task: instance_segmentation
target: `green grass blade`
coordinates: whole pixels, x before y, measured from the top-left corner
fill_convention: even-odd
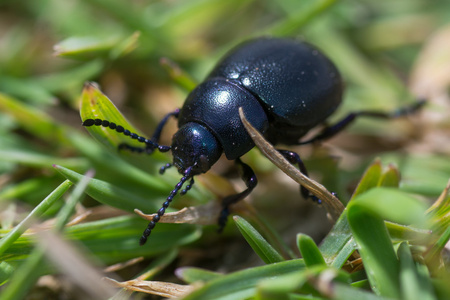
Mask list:
[[[320,249],[323,256],[328,265],[331,265],[337,268],[341,268],[350,256],[357,248],[357,246],[348,223],[347,214],[347,210],[345,210],[336,223],[330,232],[320,245]],[[391,166],[384,173],[380,161],[377,160],[369,166],[365,172],[353,194],[352,199],[359,195],[363,194],[373,188],[379,186],[388,186],[397,187],[400,179],[397,169]],[[402,234],[406,236],[406,231],[410,232],[413,230],[408,230],[393,225],[388,227],[396,231],[397,236]]]
[[[79,94],[80,82],[84,82],[89,79],[97,77],[105,67],[105,62],[101,60],[93,60],[76,66],[70,69],[55,73],[43,75],[39,77],[31,78],[30,81],[34,84],[43,87],[50,92],[53,93],[72,91],[77,92],[77,97]]]
[[[297,237],[297,243],[298,247],[307,267],[310,267],[318,265],[326,265],[325,261],[319,249],[311,237],[308,236],[303,234],[298,234]]]
[[[177,277],[188,283],[193,283],[197,281],[199,281],[206,282],[222,276],[224,276],[224,274],[223,274],[202,269],[193,267],[184,267],[176,270],[176,273]]]
[[[425,229],[421,229],[410,226],[400,224],[386,221],[385,223],[390,235],[392,240],[407,240],[412,241],[425,240],[429,238],[433,230]]]
[[[2,292],[2,300],[16,300],[23,299],[28,292],[42,274],[44,250],[38,247],[23,264],[17,269],[9,280],[9,284],[5,286]]]
[[[377,186],[382,176],[382,168],[381,161],[377,159],[377,160],[368,167],[359,183],[354,192],[352,196],[352,199],[361,194]]]
[[[74,168],[78,170],[86,169],[88,165],[88,161],[84,158],[79,158],[75,157],[71,158],[60,158],[36,152],[32,150],[16,149],[4,149],[0,150],[0,160],[17,163],[37,168],[37,167],[48,168],[55,164],[59,164],[64,165],[70,168]]]
[[[66,180],[59,186],[38,205],[34,208],[32,212],[13,229],[0,240],[0,255],[6,251],[25,231],[31,224],[31,219],[37,219],[65,193],[72,185],[71,181]]]
[[[106,180],[112,180],[120,185],[124,184],[135,190],[139,187],[160,195],[166,195],[173,185],[168,182],[178,182],[179,175],[174,176],[169,170],[164,176],[158,176],[155,164],[152,163],[153,155],[151,158],[147,156],[133,157],[137,162],[141,163],[139,168],[135,163],[131,164],[121,158],[124,158],[121,152],[119,156],[108,151],[103,151],[102,147],[91,138],[80,134],[73,134],[68,137],[70,141],[82,154],[88,158],[92,165],[100,176]],[[69,168],[64,163],[60,165]]]
[[[254,298],[259,300],[284,299],[288,300],[293,293],[300,290],[308,283],[308,279],[312,278],[313,276],[312,272],[301,271],[278,276],[277,278],[273,278],[262,280],[258,285],[257,293]],[[305,294],[311,294],[311,292],[306,291]],[[312,288],[308,286],[308,288],[312,290]]]
[[[186,300],[208,300],[212,299],[221,300],[245,299],[254,295],[258,285],[262,280],[271,278],[274,279],[279,276],[301,271],[305,266],[303,259],[296,259],[267,265],[260,267],[256,267],[229,274],[210,281],[203,286],[203,287],[196,290],[184,298]]]
[[[0,286],[7,282],[12,276],[16,270],[16,268],[9,263],[4,261],[3,261],[1,262],[0,263]]]
[[[425,206],[414,198],[396,189],[390,188],[374,188],[354,198],[350,203],[348,207],[348,221],[358,246],[370,282],[373,289],[377,294],[390,297],[400,297],[398,273],[399,274],[400,266],[387,230],[383,220],[388,220],[404,224],[408,224],[415,223],[421,225],[425,224]]]
[[[49,105],[54,104],[55,100],[53,95],[47,90],[45,88],[30,80],[19,79],[11,76],[5,76],[4,74],[0,74],[0,90],[4,93],[12,96],[25,99],[30,99],[30,103],[35,104],[45,105]],[[0,99],[1,102],[1,96]]]
[[[348,219],[355,239],[359,247],[359,251],[365,267],[372,288],[376,294],[384,296],[397,298],[400,296],[398,276],[399,266],[392,244],[382,218],[366,212],[365,209],[357,205],[352,205],[348,211]]]
[[[392,188],[378,187],[380,188],[375,188],[357,197],[358,202],[357,206],[363,207],[369,212],[382,216],[386,220],[406,225],[413,224],[424,226],[426,222],[425,214],[426,208],[425,204],[408,194],[397,189]]]
[[[233,217],[233,218],[239,230],[243,236],[258,256],[267,264],[279,262],[283,261],[284,259],[262,236],[253,226],[244,219],[238,216]]]
[[[397,168],[392,165],[388,165],[387,170],[384,171],[381,176],[379,181],[378,186],[389,187],[398,187],[400,183],[400,174]]]
[[[182,69],[174,62],[167,58],[162,58],[160,61],[161,66],[165,69],[173,81],[180,87],[186,91],[191,92],[198,84],[189,74]]]
[[[425,258],[429,263],[431,265],[435,268],[437,269],[440,264],[441,264],[440,259],[441,261],[441,253],[446,250],[444,250],[450,239],[450,227],[447,227],[447,228],[443,234],[439,236],[439,237],[436,242],[432,244],[432,245],[426,254]],[[450,263],[443,263],[447,265]],[[442,272],[445,274],[445,270]]]
[[[141,237],[143,230],[147,227],[148,221],[139,217],[131,216],[122,216],[73,226],[67,229],[67,236],[72,239],[78,240],[105,263],[108,264],[115,263],[141,256],[146,257],[151,257],[162,253],[166,253],[179,246],[190,243],[200,238],[201,234],[201,227],[187,224],[174,224],[160,223],[152,232],[152,236],[144,246],[139,246],[139,238]]]
[[[266,30],[266,34],[278,36],[290,36],[298,32],[298,30],[310,21],[311,21],[321,13],[325,11],[331,7],[337,0],[321,0],[319,1],[311,2],[310,1],[308,5],[304,5],[303,9],[297,9],[298,12],[296,14],[284,19],[270,28]]]
[[[362,289],[357,289],[352,287],[348,285],[345,285],[341,283],[338,283],[334,285],[333,290],[333,298],[331,299],[342,300],[393,300],[391,299],[393,298],[380,296],[364,290]]]
[[[9,300],[22,299],[28,291],[35,283],[39,277],[43,274],[44,269],[44,262],[43,258],[45,254],[45,251],[43,247],[36,247],[33,251],[29,258],[18,268],[9,281],[9,283],[3,292],[2,299]],[[62,230],[69,219],[76,205],[80,200],[91,176],[86,176],[76,187],[70,196],[64,207],[60,211],[57,217],[54,229],[58,230]]]
[[[95,83],[86,82],[81,97],[81,102],[80,115],[82,120],[91,119],[97,119],[107,120],[123,127],[141,136],[146,136],[133,126],[120,112],[107,96],[102,93]],[[131,146],[142,147],[146,145],[107,127],[98,126],[84,127],[92,136],[96,140],[106,147],[110,151],[114,153],[118,152],[119,145],[125,143]],[[153,152],[150,159],[147,155],[141,155],[127,151],[120,151],[121,158],[138,167],[145,170],[149,170],[153,165],[152,160],[167,160],[166,156],[158,151]]]
[[[65,234],[68,239],[79,242],[105,264],[110,264],[120,262],[141,256],[146,257],[152,257],[159,254],[167,252],[182,245],[190,243],[198,239],[201,235],[200,227],[186,224],[171,224],[163,223],[159,224],[152,233],[152,236],[144,247],[139,245],[139,238],[149,222],[137,216],[122,216],[78,224],[65,229]],[[21,236],[0,258],[0,259],[11,263],[19,261],[27,257],[32,252],[33,246],[31,236]]]
[[[398,273],[399,269],[399,263],[384,222],[385,219],[395,222],[406,224],[417,223],[421,225],[425,223],[424,215],[425,209],[424,205],[408,195],[395,189],[389,188],[375,188],[356,197],[350,203],[348,207],[348,221],[352,230],[355,239],[359,247],[360,253],[372,287],[377,294],[390,297],[400,297]]]
[[[259,283],[256,298],[259,299],[292,299],[289,297],[295,293],[306,295],[321,295],[326,296],[331,294],[334,283],[350,283],[350,278],[349,274],[343,271],[339,271],[333,268],[330,268],[323,264],[324,265],[318,265],[296,272],[283,275],[273,278],[269,278],[264,280]]]
[[[151,197],[146,198],[130,192],[126,190],[104,181],[96,179],[92,179],[89,183],[86,189],[86,193],[93,198],[101,203],[109,205],[132,213],[136,208],[142,210],[142,211],[155,210],[159,207],[159,202],[157,206],[156,201],[152,201]],[[85,176],[60,166],[54,166],[61,174],[72,182],[77,183],[82,180]],[[164,202],[164,198],[156,198]]]
[[[398,250],[398,255],[400,263],[400,284],[402,295],[402,299],[413,300],[436,300],[431,284],[429,274],[426,274],[426,276],[420,276],[424,274],[419,274],[418,267],[414,261],[412,255],[408,246],[406,243],[401,243]]]
[[[66,135],[66,127],[53,121],[52,118],[42,111],[34,107],[27,105],[16,99],[4,94],[0,93],[0,111],[5,112],[14,117],[21,126],[28,132],[35,136],[43,139],[50,144],[61,143],[65,145],[67,144]]]
[[[87,119],[100,119],[112,122],[140,135],[142,135],[118,110],[115,106],[99,89],[95,83],[88,82],[85,85],[82,93],[81,100],[80,116],[83,121]],[[91,126],[86,128],[91,135],[98,141],[112,151],[117,151],[119,145],[125,142],[133,146],[141,147],[143,144],[129,138],[122,134],[103,126]]]
[[[338,220],[329,233],[321,243],[319,248],[326,262],[326,264],[334,267],[340,269],[345,263],[352,253],[356,250],[357,246],[352,235],[349,223],[347,217],[347,210],[345,210]]]
[[[137,46],[139,35],[138,33],[133,33],[130,37],[110,36],[102,38],[92,36],[74,37],[70,37],[60,42],[54,46],[54,55],[64,57],[80,60],[92,60],[95,58],[102,58],[106,59],[108,58],[114,60],[134,50]]]
[[[61,209],[56,217],[56,221],[54,225],[54,230],[59,231],[63,229],[65,225],[69,220],[73,213],[75,206],[84,196],[84,192],[93,176],[94,171],[90,170],[85,175],[77,184],[75,189],[70,195],[65,205]]]

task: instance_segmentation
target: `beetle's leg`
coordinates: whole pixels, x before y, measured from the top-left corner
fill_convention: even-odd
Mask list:
[[[226,224],[229,213],[229,206],[243,199],[250,194],[257,184],[257,178],[254,172],[248,165],[243,163],[239,158],[235,160],[236,164],[240,166],[242,170],[242,178],[246,185],[247,189],[238,194],[232,195],[225,197],[222,201],[222,209],[218,220],[219,228],[219,233],[223,230]]]
[[[297,164],[300,170],[304,175],[308,176],[308,173],[306,168],[303,162],[300,157],[297,153],[292,151],[286,150],[277,149],[277,151],[287,159],[290,163],[294,165]],[[308,189],[301,185],[300,188],[300,192],[302,196],[306,199],[310,198],[314,201],[320,203],[321,203],[321,200],[316,197],[317,196],[312,195]]]
[[[176,110],[167,114],[160,122],[155,130],[155,131],[151,139],[153,141],[157,143],[159,143],[159,140],[163,129],[169,119],[169,118],[173,116],[174,118],[178,119],[179,113],[180,113],[180,109],[178,107]]]
[[[126,150],[131,152],[142,153],[146,151],[147,147],[138,147],[132,146],[128,144],[124,143],[120,143],[118,147],[119,151]],[[153,148],[150,153],[149,154],[153,152]]]
[[[180,195],[184,195],[185,194],[191,189],[195,182],[193,177],[192,177],[189,183],[185,188],[186,189],[184,189],[180,191]]]
[[[165,116],[159,123],[155,130],[155,131],[150,140],[155,143],[158,144],[163,129],[170,117],[174,116],[172,117],[178,118],[180,110],[181,109],[176,109],[176,110],[165,115]],[[128,150],[134,152],[141,153],[146,152],[144,153],[151,154],[157,148],[152,145],[147,143],[145,147],[137,147],[126,144],[127,143],[123,143],[119,145],[119,150]]]
[[[163,175],[167,169],[171,168],[174,165],[171,163],[167,163],[161,167],[159,171],[160,174]]]
[[[426,102],[425,100],[419,100],[412,105],[405,107],[401,108],[391,112],[373,111],[369,110],[349,113],[345,118],[333,125],[327,127],[320,133],[316,136],[308,140],[298,143],[301,145],[307,144],[328,139],[332,137],[344,129],[349,125],[357,118],[362,116],[367,117],[385,119],[392,119],[408,115],[414,113],[420,109]]]

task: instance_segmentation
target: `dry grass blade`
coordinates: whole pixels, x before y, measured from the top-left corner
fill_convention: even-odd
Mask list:
[[[137,279],[123,282],[119,282],[110,278],[104,278],[111,282],[114,286],[124,288],[130,290],[151,294],[157,295],[168,298],[178,298],[186,295],[192,291],[194,287],[187,285],[182,285],[164,282],[154,281],[145,281]]]
[[[217,216],[220,211],[221,207],[217,201],[211,201],[210,203],[203,205],[192,207],[186,207],[176,212],[168,213],[164,214],[161,218],[159,222],[162,223],[182,223],[193,224],[206,225],[217,224]],[[152,214],[148,215],[137,209],[135,209],[134,212],[144,219],[151,221],[156,214]]]
[[[65,274],[94,299],[107,299],[111,297],[115,294],[115,290],[102,282],[103,274],[97,269],[93,267],[91,262],[87,261],[84,255],[70,243],[64,240],[56,233],[49,231],[40,231],[38,241],[41,246],[45,247],[45,254],[57,267],[61,272]]]
[[[239,112],[241,120],[250,136],[260,151],[273,163],[296,182],[305,187],[314,195],[320,199],[321,199],[324,206],[332,219],[336,221],[344,210],[345,208],[341,202],[321,184],[311,179],[303,174],[291,164],[268,142],[264,138],[246,119],[242,108],[239,108]]]
[[[443,204],[450,192],[450,179],[439,197],[438,198],[427,210],[426,213],[428,214],[438,209]]]
[[[109,273],[116,272],[123,269],[141,262],[144,260],[144,257],[138,257],[133,259],[132,259],[125,262],[118,263],[107,267],[103,270],[105,273]]]

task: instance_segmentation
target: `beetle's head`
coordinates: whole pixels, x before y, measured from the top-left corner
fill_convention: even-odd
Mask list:
[[[181,174],[184,174],[185,170],[191,167],[191,176],[192,176],[207,172],[211,167],[220,157],[223,151],[218,141],[210,131],[201,124],[191,122],[183,125],[173,136],[171,148],[173,156],[173,163],[178,169]]]

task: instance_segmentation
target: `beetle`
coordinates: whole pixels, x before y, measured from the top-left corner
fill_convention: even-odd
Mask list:
[[[251,125],[262,133],[267,140],[273,144],[296,145],[306,144],[324,140],[333,136],[355,120],[358,116],[367,116],[381,118],[391,118],[408,114],[418,109],[425,101],[419,101],[411,106],[390,113],[374,111],[364,111],[354,112],[331,126],[327,126],[316,136],[305,141],[299,141],[311,129],[324,122],[341,105],[343,92],[343,80],[336,66],[321,52],[313,46],[305,42],[292,39],[263,37],[244,42],[225,55],[203,82],[194,89],[188,96],[182,107],[166,115],[158,125],[153,135],[150,139],[137,135],[117,124],[102,119],[85,119],[82,126],[103,126],[143,143],[143,147],[137,147],[122,143],[119,148],[131,151],[150,154],[156,150],[163,152],[172,151],[173,163],[166,164],[160,170],[161,175],[168,167],[175,166],[182,176],[145,230],[140,240],[141,245],[145,244],[153,229],[179,191],[183,194],[193,187],[195,176],[207,172],[224,153],[228,160],[234,160],[242,170],[242,178],[246,185],[246,189],[240,193],[226,197],[222,201],[222,208],[218,220],[220,232],[225,226],[231,205],[245,198],[257,186],[257,177],[251,168],[239,158],[253,148],[254,144],[239,118],[238,110],[241,106]],[[171,146],[158,144],[164,126],[171,117],[178,119],[178,130],[173,136]],[[307,175],[305,166],[297,153],[286,150],[277,149],[290,163],[298,165],[301,171]],[[312,197],[307,189],[301,186],[301,194],[305,197]],[[185,182],[189,183],[182,189]]]

